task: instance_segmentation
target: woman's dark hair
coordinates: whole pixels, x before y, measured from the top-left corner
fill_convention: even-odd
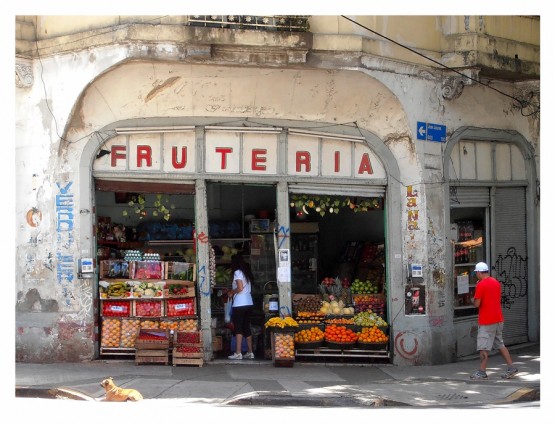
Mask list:
[[[239,254],[236,254],[231,257],[231,268],[233,273],[237,270],[241,270],[245,275],[248,280],[251,284],[254,282],[254,276],[251,269],[249,264],[244,261],[243,257]]]

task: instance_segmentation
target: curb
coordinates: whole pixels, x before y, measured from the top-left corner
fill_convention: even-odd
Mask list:
[[[512,394],[504,399],[495,403],[501,404],[508,403],[527,402],[540,401],[540,388],[520,388]]]
[[[353,396],[345,397],[295,396],[279,394],[266,394],[262,395],[254,394],[247,394],[247,395],[235,397],[223,403],[223,405],[230,406],[288,406],[317,407],[346,407],[350,408],[355,407],[410,407],[411,405],[404,403],[377,397],[373,398],[365,398]]]

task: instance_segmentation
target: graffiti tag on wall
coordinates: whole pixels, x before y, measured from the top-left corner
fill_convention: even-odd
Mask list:
[[[528,259],[523,257],[517,253],[516,248],[512,247],[507,250],[506,255],[498,255],[495,264],[496,277],[502,285],[502,296],[501,301],[504,308],[510,309],[512,304],[515,303],[515,299],[527,296],[528,286]]]
[[[407,200],[407,204],[406,205],[408,210],[407,213],[407,229],[410,231],[419,230],[419,212],[417,200],[418,200],[418,191],[411,185],[407,187],[407,192],[406,196]]]
[[[70,191],[73,183],[69,182],[64,185],[56,182],[59,192],[55,197],[56,217],[56,253],[57,265],[56,269],[57,281],[61,286],[65,305],[69,307],[74,299],[73,292],[73,283],[75,278],[74,267],[74,257],[72,252],[72,248],[75,242],[74,235],[74,196]]]
[[[416,361],[418,357],[419,351],[419,342],[418,338],[416,334],[409,331],[404,331],[396,334],[394,340],[394,347],[396,352],[402,357],[410,361]]]

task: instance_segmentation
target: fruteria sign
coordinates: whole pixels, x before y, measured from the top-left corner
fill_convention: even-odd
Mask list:
[[[301,134],[288,134],[284,145],[280,145],[279,134],[271,133],[211,131],[207,130],[202,143],[197,143],[194,131],[119,135],[105,143],[100,149],[107,153],[94,161],[94,171],[112,171],[116,172],[129,171],[193,174],[197,173],[222,174],[275,175],[284,174],[291,176],[317,176],[364,179],[385,179],[385,170],[380,160],[363,140],[351,140]]]

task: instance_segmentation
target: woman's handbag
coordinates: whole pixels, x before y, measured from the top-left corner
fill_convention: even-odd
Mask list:
[[[228,298],[228,300],[224,305],[224,319],[225,323],[229,323],[231,322],[232,302],[233,302],[232,298]]]

